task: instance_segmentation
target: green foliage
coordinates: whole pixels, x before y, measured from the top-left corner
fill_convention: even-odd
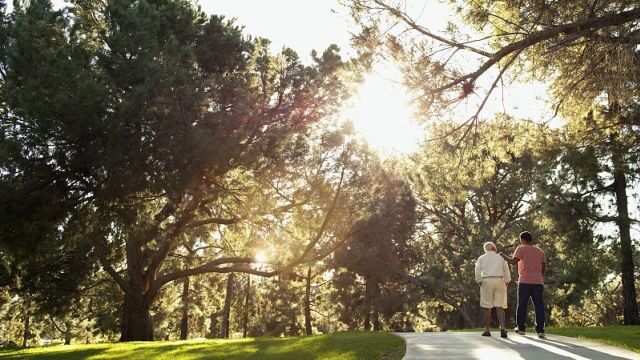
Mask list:
[[[410,174],[421,208],[425,215],[425,222],[420,241],[422,253],[420,268],[423,286],[430,297],[460,314],[466,326],[474,326],[478,320],[478,291],[473,278],[474,259],[483,253],[482,244],[487,241],[494,241],[500,251],[510,252],[515,244],[513,240],[524,227],[531,229],[539,212],[535,194],[537,184],[543,181],[547,168],[541,154],[547,140],[537,129],[509,118],[499,118],[479,125],[474,139],[465,139],[465,143],[458,147],[455,138],[446,138],[422,149],[423,155],[412,164]],[[453,125],[445,124],[433,130],[435,134],[446,133]]]
[[[412,270],[418,251],[412,241],[418,216],[416,209],[416,201],[407,182],[402,180],[387,169],[373,165],[371,170],[360,179],[369,195],[363,198],[368,200],[361,206],[365,216],[353,225],[353,236],[345,246],[337,250],[331,265],[335,269],[334,284],[335,292],[331,295],[340,305],[338,311],[340,319],[350,328],[358,328],[362,323],[367,330],[371,324],[370,315],[372,311],[374,328],[379,331],[383,326],[392,327],[391,318],[398,313],[404,313],[411,310],[411,293],[407,292],[408,285],[406,273]],[[404,330],[405,323],[396,324],[395,330]],[[380,326],[380,314],[384,319],[384,324]]]
[[[598,279],[602,279],[610,268],[607,262],[592,264],[590,254],[600,251],[591,224],[583,223],[584,218],[559,215],[563,208],[549,194],[548,190],[557,184],[554,178],[559,152],[557,131],[541,129],[529,123],[518,122],[508,116],[499,118],[479,124],[476,133],[462,144],[452,137],[429,144],[410,166],[410,174],[425,221],[420,233],[421,263],[415,268],[419,272],[423,289],[433,303],[426,307],[427,312],[441,328],[476,327],[480,321],[478,303],[479,292],[473,278],[474,260],[483,253],[482,244],[487,241],[493,241],[501,252],[512,253],[518,244],[518,233],[526,229],[535,234],[536,241],[546,253],[550,265],[545,279],[548,303],[561,309],[578,302]],[[453,125],[445,124],[433,129],[435,135],[449,132]],[[509,304],[515,304],[515,287],[511,287]]]
[[[600,283],[588,289],[586,294],[577,301],[571,302],[569,306],[555,309],[551,316],[554,320],[554,324],[561,326],[610,326],[620,324],[623,319],[623,301],[622,296],[619,290],[621,283],[620,278],[609,276],[611,279],[606,279]]]
[[[257,315],[260,320],[261,329],[255,329],[253,336],[259,335],[264,336],[300,335],[304,332],[304,328],[302,314],[304,287],[299,281],[292,281],[284,279],[274,279],[274,281],[268,281],[261,283],[258,289],[260,293],[256,294],[256,298]]]
[[[621,25],[587,29],[574,34],[560,34],[544,42],[528,47],[519,55],[513,70],[523,75],[525,79],[538,79],[545,78],[552,81],[552,91],[564,113],[571,116],[579,116],[604,94],[624,102],[635,98],[634,85],[628,79],[637,77],[637,56],[633,40],[627,38],[637,30],[637,22],[631,22]],[[547,4],[535,1],[455,1],[462,18],[477,29],[492,36],[491,41],[494,49],[498,49],[536,31],[541,31],[564,24],[569,24],[623,12],[637,7],[638,3],[634,1],[602,1],[573,0]]]
[[[1,124],[2,133],[0,173],[0,233],[19,287],[30,291],[53,308],[61,308],[77,295],[81,284],[105,269],[126,295],[125,303],[143,307],[129,315],[146,313],[163,285],[187,275],[177,275],[186,268],[180,261],[167,260],[170,254],[198,253],[188,265],[195,268],[220,255],[232,259],[220,264],[247,264],[257,237],[276,237],[268,231],[245,232],[255,224],[267,230],[304,202],[318,211],[326,209],[330,194],[338,185],[340,142],[314,147],[311,126],[332,116],[349,92],[343,81],[348,68],[333,45],[321,54],[314,53],[312,65],[304,65],[290,48],[271,55],[268,40],[247,38],[234,23],[216,15],[208,18],[188,0],[135,2],[113,1],[98,3],[76,0],[65,10],[53,10],[49,1],[35,1],[16,5],[8,24],[10,38],[3,61],[3,92],[7,110]],[[316,158],[326,159],[308,183],[288,174],[305,172]],[[213,246],[224,246],[224,251],[213,256]],[[213,266],[199,272],[226,272]],[[150,337],[150,325],[144,324],[144,337]],[[213,230],[223,234],[223,238],[211,239]],[[317,211],[314,221],[323,221]]]

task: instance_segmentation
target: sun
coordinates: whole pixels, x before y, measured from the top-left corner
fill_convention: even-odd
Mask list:
[[[269,258],[265,251],[260,250],[255,253],[255,261],[258,263],[264,263],[268,262]]]
[[[410,103],[410,97],[402,85],[377,72],[369,75],[359,87],[350,104],[343,113],[346,119],[352,121],[357,135],[364,140],[383,157],[408,154],[417,150],[424,135],[424,129],[415,121],[414,116],[415,109]]]

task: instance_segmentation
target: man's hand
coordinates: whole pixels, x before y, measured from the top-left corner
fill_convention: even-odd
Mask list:
[[[511,257],[507,255],[502,252],[499,253],[499,254],[507,263],[512,264],[514,265],[518,263],[519,259],[514,257]]]

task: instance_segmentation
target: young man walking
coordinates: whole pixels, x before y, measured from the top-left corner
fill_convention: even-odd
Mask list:
[[[491,309],[495,306],[498,319],[502,338],[507,338],[507,333],[505,327],[505,315],[504,311],[507,307],[507,285],[511,280],[511,276],[509,268],[505,260],[498,255],[496,245],[492,242],[486,242],[483,246],[485,253],[478,258],[475,269],[475,279],[480,285],[480,304],[484,312],[484,321],[485,329],[481,336],[491,336],[490,330],[491,316]]]
[[[517,297],[516,324],[515,332],[521,335],[525,334],[526,321],[529,298],[531,298],[535,307],[536,324],[535,329],[539,338],[544,338],[545,314],[543,296],[544,285],[543,284],[543,277],[546,267],[546,257],[544,252],[539,248],[533,244],[532,234],[526,231],[520,234],[520,239],[521,245],[517,247],[513,256],[511,257],[502,253],[499,254],[509,263],[518,265],[518,269],[519,279]]]

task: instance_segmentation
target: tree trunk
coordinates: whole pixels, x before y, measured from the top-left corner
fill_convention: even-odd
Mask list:
[[[129,291],[131,292],[126,293],[123,305],[123,316],[121,326],[121,336],[120,341],[153,341],[153,330],[149,311],[150,307],[149,303],[142,294],[141,290],[139,293]]]
[[[182,304],[182,316],[180,330],[180,339],[185,341],[188,337],[189,327],[189,307],[190,303],[189,298],[189,277],[185,277],[183,281]]]
[[[210,317],[209,334],[208,338],[216,338],[219,336],[218,331],[218,319],[219,313],[216,311],[211,313]]]
[[[24,318],[24,327],[23,338],[22,347],[24,348],[28,347],[28,340],[29,340],[31,336],[30,325],[30,315],[28,307],[27,306],[26,312]]]
[[[476,327],[477,323],[473,319],[472,315],[470,314],[471,310],[468,302],[464,302],[460,307],[459,305],[458,310],[466,324],[466,327],[471,328],[472,328]]]
[[[145,257],[137,241],[129,239],[125,245],[127,264],[127,275],[125,295],[122,308],[123,314],[121,324],[121,336],[120,341],[153,341],[153,329],[150,314],[150,306],[156,294],[149,283],[149,276],[145,276]]]
[[[364,310],[364,329],[368,331],[371,330],[370,313],[371,302],[371,298],[370,279],[366,278],[368,279],[365,279],[365,287]]]
[[[309,267],[307,272],[306,281],[305,293],[304,304],[305,328],[305,335],[312,335],[311,302],[310,303],[311,281],[311,267]]]
[[[297,322],[297,312],[293,309],[291,309],[290,315],[289,317],[290,321],[290,325],[288,335],[296,336],[300,334],[300,328]]]
[[[381,325],[379,317],[378,304],[377,306],[379,294],[379,285],[377,282],[374,286],[374,295],[372,299],[373,315],[374,331],[380,331],[381,329]]]
[[[247,274],[246,294],[245,295],[244,309],[242,326],[243,330],[243,338],[246,338],[248,334],[248,325],[249,311],[249,307],[251,291],[251,275]]]
[[[379,313],[374,301],[373,308],[373,327],[374,331],[381,331],[381,325],[379,317]]]
[[[222,321],[221,332],[220,336],[223,338],[229,338],[230,320],[230,316],[231,304],[233,296],[233,289],[234,273],[229,273],[227,279],[227,285],[226,290],[225,301],[222,313]]]
[[[64,345],[69,345],[71,344],[72,336],[72,329],[73,327],[71,322],[69,321],[68,320],[65,324],[64,339]]]
[[[635,278],[633,256],[633,247],[630,232],[630,221],[628,211],[628,205],[627,186],[625,173],[626,167],[622,154],[615,141],[612,143],[612,157],[614,168],[614,187],[616,199],[617,216],[616,221],[620,235],[620,252],[619,256],[621,265],[624,309],[624,325],[635,325],[640,324],[640,318],[639,314],[635,284]]]

